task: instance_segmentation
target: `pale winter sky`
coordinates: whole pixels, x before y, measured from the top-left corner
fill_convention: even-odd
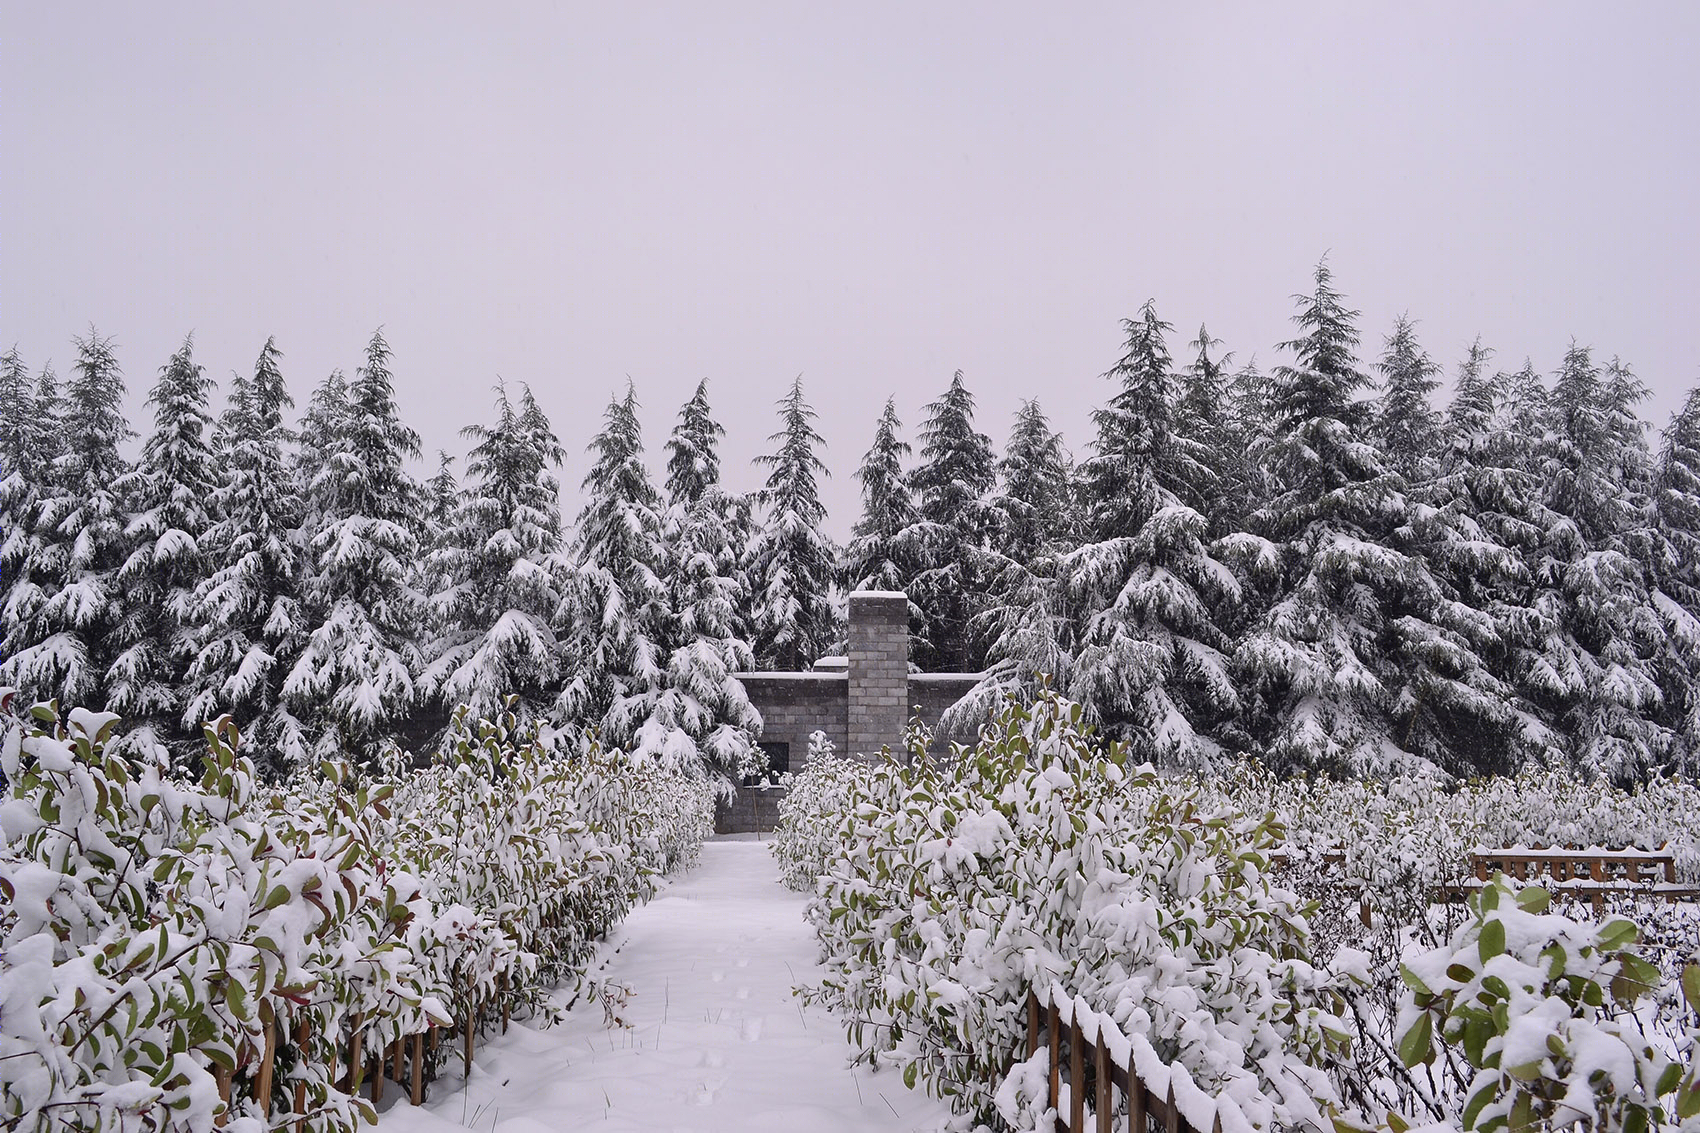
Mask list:
[[[1001,443],[1019,398],[1037,395],[1081,453],[1120,343],[1119,321],[1154,296],[1181,353],[1202,319],[1238,358],[1277,363],[1292,302],[1325,250],[1375,352],[1397,312],[1408,311],[1448,374],[1477,332],[1509,368],[1528,355],[1549,374],[1571,337],[1629,361],[1655,393],[1644,415],[1660,427],[1700,373],[1700,4],[1066,5],[1050,16],[1027,4],[8,5],[0,23],[0,344],[67,369],[73,336],[93,324],[119,341],[135,420],[159,366],[191,329],[200,361],[223,380],[275,333],[298,404],[333,367],[352,369],[379,323],[395,348],[400,403],[428,447],[464,451],[458,427],[487,417],[495,377],[532,384],[570,451],[569,509],[603,405],[629,374],[639,389],[653,468],[677,407],[708,376],[734,488],[754,487],[777,396],[801,372],[829,443],[831,530],[842,537],[858,511],[853,473],[885,397],[894,394],[909,434],[958,367],[981,402],[980,426]]]

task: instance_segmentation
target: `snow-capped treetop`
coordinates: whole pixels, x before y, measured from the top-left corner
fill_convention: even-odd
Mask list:
[[[199,649],[196,638],[194,592],[206,571],[203,543],[212,524],[209,506],[218,483],[209,433],[212,421],[208,403],[213,382],[193,359],[192,335],[162,368],[147,403],[154,408],[154,429],[146,439],[139,464],[119,482],[131,515],[125,534],[132,549],[118,575],[121,614],[113,640],[119,651],[107,672],[108,707],[152,728],[163,739],[177,738],[185,700],[184,680]],[[198,728],[189,738],[199,748]]]
[[[221,459],[224,471],[210,507],[216,519],[202,542],[207,569],[193,596],[197,652],[190,666],[182,726],[191,731],[227,712],[240,724],[245,747],[268,774],[278,776],[306,762],[308,753],[301,724],[282,706],[282,682],[291,659],[309,632],[300,604],[304,563],[298,535],[303,510],[298,484],[289,466],[289,447],[295,436],[284,420],[292,402],[280,368],[281,352],[270,337],[256,360],[253,375],[236,377],[219,428],[231,438]]]
[[[558,484],[550,469],[562,465],[566,453],[526,387],[517,412],[504,385],[497,385],[496,422],[468,424],[461,433],[477,442],[468,456],[466,489],[458,494],[430,560],[429,573],[441,586],[431,599],[439,636],[420,684],[447,707],[465,704],[484,717],[510,710],[523,720],[533,719],[547,708],[560,672],[560,653],[552,622],[562,599],[557,557],[562,539]]]
[[[816,450],[825,443],[813,424],[817,413],[806,402],[800,375],[779,403],[782,429],[768,438],[779,445],[776,451],[756,457],[756,463],[771,470],[757,497],[764,510],[761,528],[751,548],[749,576],[755,610],[756,653],[759,663],[781,670],[800,670],[827,649],[835,636],[835,619],[830,600],[835,552],[821,528],[826,512],[819,498],[817,478],[829,475]]]
[[[1384,392],[1376,408],[1375,432],[1392,466],[1411,484],[1421,479],[1432,465],[1440,419],[1432,404],[1433,392],[1440,387],[1437,376],[1440,368],[1417,343],[1414,321],[1402,313],[1385,341],[1384,354],[1376,366],[1382,375]]]
[[[895,410],[894,399],[888,398],[876,428],[875,437],[855,475],[862,485],[863,511],[853,530],[853,538],[846,552],[846,577],[851,590],[870,588],[906,590],[913,573],[912,556],[904,554],[899,538],[919,517],[902,462],[912,448],[897,435],[901,425]]]
[[[681,411],[680,418],[667,442],[668,462],[666,488],[669,505],[694,504],[709,490],[718,486],[720,479],[720,467],[717,445],[718,439],[724,435],[724,428],[712,417],[707,395],[708,379],[703,379]]]
[[[1072,489],[1073,473],[1061,434],[1054,430],[1036,399],[1022,401],[998,466],[999,485],[989,504],[998,513],[997,547],[1005,557],[1013,559],[1034,554],[1041,548],[1073,539],[1078,523],[1076,503]]]

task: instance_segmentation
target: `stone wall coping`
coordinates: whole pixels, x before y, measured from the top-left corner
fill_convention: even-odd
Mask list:
[[[768,681],[820,682],[833,682],[848,683],[848,674],[842,671],[833,672],[797,671],[757,671],[753,672],[737,672],[730,675],[741,681],[757,680]]]
[[[847,596],[852,600],[860,598],[885,599],[902,599],[907,601],[907,594],[902,591],[857,590],[852,592]]]
[[[917,683],[930,684],[947,684],[958,683],[968,685],[976,684],[986,677],[987,673],[910,673],[907,677],[908,681]]]

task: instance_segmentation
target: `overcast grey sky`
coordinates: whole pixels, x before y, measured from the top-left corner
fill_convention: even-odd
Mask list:
[[[772,403],[800,371],[829,443],[831,530],[843,536],[858,510],[853,475],[886,395],[895,394],[908,433],[959,366],[981,403],[981,427],[1001,443],[1019,398],[1037,395],[1081,452],[1120,342],[1119,321],[1154,296],[1181,352],[1202,319],[1239,358],[1276,363],[1292,303],[1325,250],[1375,352],[1397,312],[1408,311],[1447,374],[1477,332],[1512,366],[1528,355],[1549,374],[1571,337],[1629,361],[1655,393],[1644,414],[1659,427],[1700,373],[1700,3],[1659,4],[1064,5],[1048,17],[1031,4],[729,4],[7,5],[0,28],[0,334],[32,364],[71,361],[70,338],[93,323],[117,339],[140,429],[145,388],[187,331],[212,374],[248,369],[267,335],[276,334],[298,404],[333,367],[352,368],[379,323],[394,347],[400,402],[428,447],[464,451],[457,428],[487,416],[494,378],[531,383],[574,457],[564,476],[572,507],[601,409],[628,373],[637,383],[653,465],[679,405],[708,376],[734,487],[756,485],[748,461],[775,426]]]

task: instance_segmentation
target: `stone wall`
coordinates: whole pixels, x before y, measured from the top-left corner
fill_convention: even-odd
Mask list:
[[[977,728],[968,729],[964,734],[947,734],[937,727],[943,713],[978,683],[981,678],[981,674],[930,673],[926,674],[910,674],[907,683],[908,702],[911,711],[925,724],[934,729],[933,739],[928,751],[935,756],[947,755],[951,742],[972,743],[976,737]]]
[[[884,747],[899,750],[910,709],[908,686],[909,609],[907,597],[903,593],[859,591],[849,595],[848,670],[848,754],[873,755]]]
[[[766,833],[775,830],[779,816],[778,805],[789,793],[787,788],[776,786],[739,788],[731,800],[719,800],[716,807],[715,830],[716,834],[753,833]]]
[[[751,702],[763,716],[763,726],[760,737],[763,743],[782,743],[788,746],[789,771],[800,771],[806,765],[810,734],[817,729],[824,731],[839,753],[847,752],[849,746],[846,723],[848,683],[845,673],[757,673],[736,674]]]

